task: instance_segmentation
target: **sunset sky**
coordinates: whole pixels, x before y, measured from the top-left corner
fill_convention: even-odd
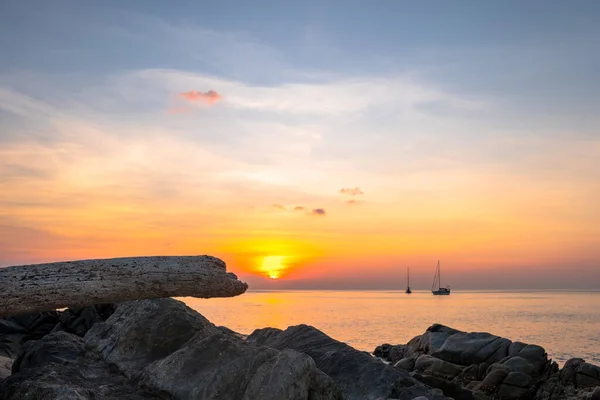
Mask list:
[[[252,288],[403,289],[408,265],[415,289],[429,289],[438,258],[442,266],[442,282],[458,289],[515,288],[599,288],[600,272],[600,1],[510,1],[496,2],[462,1],[253,1],[1,1],[0,5],[0,266],[76,259],[145,255],[215,255]]]

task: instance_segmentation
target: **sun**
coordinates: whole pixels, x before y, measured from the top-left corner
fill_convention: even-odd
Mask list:
[[[259,270],[271,279],[276,279],[280,278],[282,273],[285,269],[285,259],[288,257],[282,256],[267,256],[262,259],[262,263]]]

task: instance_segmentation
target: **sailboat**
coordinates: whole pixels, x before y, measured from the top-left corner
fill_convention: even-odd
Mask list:
[[[405,292],[407,294],[411,294],[412,292],[411,288],[410,287],[409,273],[409,269],[407,266],[407,288]]]
[[[450,288],[448,287],[441,287],[441,278],[440,265],[439,260],[438,260],[436,272],[433,283],[432,288],[432,294],[435,295],[450,295]],[[437,285],[437,290],[436,287],[436,283]]]

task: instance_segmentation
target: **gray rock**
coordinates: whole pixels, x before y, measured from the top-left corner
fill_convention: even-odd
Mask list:
[[[119,305],[114,313],[105,322],[95,324],[84,337],[86,348],[98,354],[105,361],[114,365],[127,376],[142,383],[146,387],[156,388],[180,399],[223,399],[242,400],[261,399],[336,400],[341,399],[341,394],[331,379],[316,368],[314,361],[306,355],[290,350],[283,351],[252,345],[233,331],[216,327],[203,317],[180,302],[172,299],[159,299],[130,302]]]
[[[139,387],[128,380],[121,374],[113,370],[102,361],[85,354],[82,339],[76,336],[63,332],[48,335],[39,340],[26,343],[23,347],[23,352],[15,362],[13,366],[13,374],[0,382],[0,400],[29,400],[33,399],[56,400],[84,399],[89,400],[129,399],[134,400],[151,399],[155,400],[164,399],[171,399],[170,395],[154,390],[149,390]]]
[[[408,357],[412,355],[412,352],[409,346],[405,345],[395,345],[390,348],[387,360],[393,364],[404,358]]]
[[[59,329],[75,334],[81,337],[84,337],[88,330],[96,323],[106,320],[114,312],[115,306],[111,304],[107,304],[103,305],[97,305],[80,308],[70,308],[60,313],[59,318],[60,323],[59,328],[55,328],[55,331]]]
[[[489,372],[483,381],[481,382],[480,389],[484,391],[491,392],[495,391],[508,375],[509,371],[502,369],[494,369]]]
[[[503,384],[525,388],[529,388],[533,385],[533,381],[529,375],[519,372],[510,372],[506,377],[503,382]]]
[[[402,359],[395,364],[394,363],[394,368],[399,369],[401,369],[409,372],[413,370],[415,365],[416,361],[414,357],[408,357]]]
[[[527,344],[520,342],[517,341],[512,343],[509,348],[508,356],[512,357],[518,354],[523,348],[527,346]]]
[[[387,359],[389,355],[389,353],[392,347],[392,345],[387,343],[384,343],[383,345],[377,346],[373,352],[373,354],[377,357],[384,358],[382,359]]]
[[[510,340],[502,338],[486,333],[468,333],[460,332],[449,336],[444,342],[440,348],[430,353],[432,355],[436,357],[456,364],[465,365],[477,364],[484,362],[497,362],[504,358],[508,355],[508,349],[511,343]]]
[[[288,327],[285,331],[272,329],[256,330],[248,338],[248,342],[261,346],[266,346],[281,350],[286,349],[292,349],[308,355],[315,361],[317,368],[332,378],[348,400],[388,398],[409,399],[422,395],[431,398],[440,398],[439,394],[432,392],[424,385],[410,377],[407,373],[384,363],[365,352],[361,352],[333,339],[316,329],[306,325]]]
[[[99,353],[106,362],[115,365],[130,378],[136,378],[146,366],[171,354],[179,349],[198,332],[216,333],[218,329],[203,316],[187,307],[184,303],[171,299],[156,299],[129,302],[118,305],[115,312],[104,322],[97,323],[88,331],[84,338],[86,348]]]
[[[439,359],[429,355],[422,355],[416,360],[414,369],[428,375],[432,375],[451,380],[462,372],[463,368],[457,365]]]
[[[600,386],[600,367],[585,362],[580,364],[577,368],[575,381],[578,388],[586,388],[591,387]]]
[[[596,387],[592,393],[591,394],[589,398],[591,400],[600,400],[600,387]]]
[[[473,392],[461,386],[459,383],[446,380],[442,378],[430,375],[425,375],[417,373],[411,375],[416,379],[431,387],[436,388],[442,390],[444,395],[450,397],[455,400],[475,400]]]
[[[21,333],[17,334],[8,334],[0,335],[0,356],[14,359],[16,358],[21,348],[21,342],[26,335]]]
[[[516,372],[520,372],[530,376],[534,375],[538,372],[536,367],[528,362],[526,359],[520,356],[516,356],[511,358],[501,363],[511,371]]]
[[[498,395],[499,399],[506,400],[521,400],[526,398],[530,390],[519,387],[510,385],[504,384],[499,385]]]
[[[13,359],[8,358],[6,357],[0,356],[0,381],[1,381],[11,375],[11,372],[13,363]]]
[[[309,398],[334,400],[343,398],[332,380],[316,369],[314,361],[310,357],[292,350],[279,351],[271,348],[254,346],[236,337],[219,332],[201,332],[173,354],[153,363],[147,367],[141,377],[141,382],[148,386],[158,388],[173,394],[177,399],[203,399],[207,400],[228,399],[250,400],[255,399],[273,400],[282,399],[304,400]]]
[[[586,361],[580,358],[572,358],[567,361],[560,372],[560,380],[563,385],[575,385],[575,380],[577,372],[578,367]]]

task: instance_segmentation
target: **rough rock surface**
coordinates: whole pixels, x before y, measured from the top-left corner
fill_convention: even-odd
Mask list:
[[[242,294],[246,291],[248,285],[236,279],[236,275],[226,272],[226,264],[218,258],[208,256],[162,256],[158,257],[137,257],[75,261],[0,268],[0,316],[7,316],[33,312],[54,310],[65,307],[81,307],[99,304],[122,302],[141,299],[191,296],[200,298],[223,297],[230,297]]]
[[[581,359],[570,359],[560,371],[557,364],[548,358],[544,349],[540,346],[516,342],[487,333],[477,332],[467,333],[435,323],[422,335],[415,337],[406,345],[396,345],[386,344],[377,347],[374,354],[387,360],[392,361],[392,348],[403,349],[400,353],[405,357],[396,362],[394,367],[400,370],[409,371],[413,377],[430,386],[441,389],[445,395],[457,399],[465,399],[540,400],[587,399],[593,397],[595,388],[600,385],[600,367],[587,363]]]
[[[389,398],[400,399],[412,399],[419,396],[424,396],[429,399],[444,399],[443,395],[432,391],[427,387],[409,376],[406,372],[395,369],[366,353],[357,350],[345,344],[335,340],[313,327],[305,325],[290,327],[284,331],[272,328],[260,329],[253,332],[248,338],[248,342],[261,346],[266,346],[281,350],[290,349],[303,353],[309,356],[315,361],[317,368],[332,378],[348,400]]]
[[[0,383],[0,400],[59,399],[87,399],[91,400],[126,399],[138,400],[145,399],[172,399],[170,395],[155,390],[145,389],[128,380],[125,376],[111,368],[103,362],[86,354],[81,337],[64,332],[57,332],[48,335],[39,340],[27,342],[23,347],[23,353],[15,361],[13,368],[13,374]]]
[[[341,399],[339,391],[331,379],[317,369],[313,360],[308,356],[292,351],[280,351],[270,348],[253,346],[235,334],[215,326],[198,313],[178,301],[169,299],[139,301],[122,304],[106,322],[94,325],[84,338],[87,349],[100,355],[107,363],[114,365],[128,377],[139,380],[146,386],[164,390],[179,399],[287,399],[336,400]]]

